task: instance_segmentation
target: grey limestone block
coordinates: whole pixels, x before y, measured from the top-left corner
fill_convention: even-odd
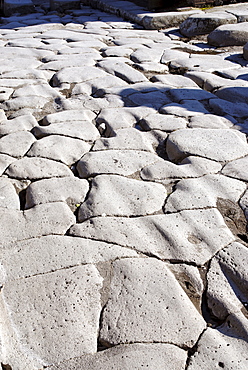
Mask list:
[[[242,311],[247,307],[248,299],[247,289],[248,287],[248,277],[246,269],[248,255],[247,248],[243,245],[237,242],[235,242],[220,251],[211,261],[210,268],[207,274],[207,304],[213,315],[219,319],[223,320],[230,314],[234,314]]]
[[[30,115],[25,115],[14,118],[15,119],[7,120],[7,119],[1,122],[0,127],[0,136],[6,135],[9,134],[20,131],[30,131],[31,129],[37,125],[37,122],[33,115],[29,114]]]
[[[149,183],[116,175],[98,175],[92,180],[91,189],[86,201],[80,206],[78,215],[79,223],[91,217],[106,215],[107,216],[140,216],[154,213],[155,212],[161,211],[165,199],[167,194],[165,187],[161,184]]]
[[[47,179],[36,181],[28,186],[26,190],[26,201],[25,208],[27,209],[39,204],[49,203],[61,201],[65,202],[73,211],[83,202],[87,193],[89,189],[89,185],[87,181],[70,176],[70,177],[55,178]]]
[[[150,164],[159,162],[161,166],[164,161],[154,153],[150,153],[145,151],[131,150],[107,150],[103,151],[98,151],[86,153],[79,161],[77,164],[77,168],[80,178],[86,178],[102,174],[114,174],[118,175],[129,176],[139,171],[144,167]]]
[[[99,131],[97,129],[94,124],[89,121],[79,120],[77,121],[70,121],[58,123],[50,124],[47,126],[36,126],[32,129],[32,133],[34,134],[36,138],[40,138],[51,135],[57,135],[64,136],[72,138],[79,139],[89,142],[93,142],[100,137]]]
[[[156,343],[134,343],[136,344],[120,345],[105,350],[93,355],[87,355],[58,364],[51,367],[51,370],[66,370],[70,367],[70,370],[76,370],[80,368],[84,369],[99,370],[112,370],[120,368],[123,369],[129,369],[138,370],[144,367],[146,367],[152,370],[158,370],[156,369],[166,370],[169,362],[171,370],[182,370],[185,368],[186,358],[186,351],[172,344]]]
[[[71,165],[80,159],[84,154],[90,150],[90,144],[82,140],[68,137],[60,135],[49,135],[35,142],[27,153],[27,156],[32,157],[41,157],[65,163],[67,166]]]
[[[248,161],[248,157],[246,155],[245,157],[234,160],[229,162],[223,167],[222,172],[224,175],[239,179],[240,180],[242,180],[247,181],[248,179],[247,165]]]
[[[188,365],[189,370],[197,370],[200,368],[226,368],[231,370],[235,370],[237,367],[242,370],[246,369],[248,364],[247,355],[248,346],[247,341],[247,327],[245,327],[244,323],[247,319],[230,315],[224,324],[215,329],[209,328],[204,332],[198,343],[198,347],[196,353],[191,358]],[[245,332],[243,336],[241,331]]]
[[[46,366],[74,357],[89,353],[95,353],[97,349],[97,341],[99,321],[101,308],[100,299],[100,290],[102,286],[102,278],[94,265],[83,265],[23,279],[18,279],[5,283],[1,298],[4,311],[3,315],[6,322],[11,321],[10,329],[2,338],[3,355],[1,359],[4,363],[10,363],[12,367],[23,369],[27,368],[38,369],[41,365]],[[33,366],[27,364],[26,356]],[[41,363],[39,367],[33,365],[37,362]]]
[[[34,136],[30,132],[26,131],[17,131],[4,136],[0,138],[0,153],[19,158],[25,155],[28,150],[29,150],[31,146],[36,140]],[[18,142],[18,145],[15,144]]]
[[[218,27],[208,35],[208,42],[210,45],[217,46],[230,46],[234,45],[237,46],[241,45],[241,46],[246,44],[247,40],[248,26],[247,22],[240,22],[242,23],[232,24],[228,24],[222,25]]]
[[[139,257],[138,253],[133,250],[120,246],[78,237],[74,237],[58,235],[48,235],[46,236],[36,237],[22,241],[10,243],[1,249],[1,270],[3,273],[1,284],[7,281],[17,280],[15,279],[25,278],[41,274],[46,274],[58,270],[88,264],[95,264],[105,262],[112,261],[118,258],[131,257]]]
[[[19,197],[15,188],[10,179],[1,176],[0,181],[0,207],[3,208],[18,210],[20,209],[20,202]]]
[[[62,202],[55,202],[51,204],[41,204],[23,212],[21,211],[3,208],[0,208],[1,222],[3,226],[1,232],[1,247],[10,242],[46,235],[53,234],[64,235],[67,230],[75,223],[75,217],[68,206]],[[17,227],[13,227],[14,224]]]
[[[212,31],[219,26],[223,24],[230,24],[237,23],[237,18],[233,15],[227,12],[221,11],[220,12],[208,13],[201,13],[192,15],[187,18],[184,22],[180,24],[180,31],[184,36],[189,37],[193,37],[197,35],[201,35],[208,34]]]
[[[167,342],[181,346],[185,345],[190,347],[193,346],[201,332],[205,329],[206,323],[187,296],[166,264],[155,259],[134,259],[130,258],[117,261],[113,263],[113,276],[110,288],[110,296],[102,315],[102,326],[100,332],[100,340],[115,345],[123,343],[136,342],[150,343],[151,342]]]
[[[78,109],[74,110],[67,110],[50,114],[47,115],[43,118],[41,122],[42,126],[46,126],[51,124],[64,123],[76,121],[76,122],[81,121],[92,121],[96,116],[96,114],[89,110],[85,109]]]
[[[140,175],[143,180],[162,182],[172,182],[176,181],[181,178],[197,178],[207,174],[216,173],[221,170],[221,165],[216,162],[208,160],[209,159],[194,156],[190,156],[182,160],[178,165],[168,161],[158,161],[150,165],[145,166],[141,171]]]
[[[78,236],[113,243],[132,248],[143,253],[147,253],[158,257],[164,259],[181,262],[193,262],[199,265],[206,263],[212,257],[221,249],[236,239],[226,225],[223,218],[218,210],[213,208],[210,209],[186,210],[178,213],[130,218],[126,217],[95,217],[80,224],[73,225],[69,231],[69,235]]]
[[[221,175],[217,174],[209,174],[211,175],[206,175],[199,178],[188,179],[184,179],[178,182],[176,185],[175,191],[169,196],[164,207],[164,212],[173,212],[180,211],[184,209],[194,209],[212,207],[216,207],[218,199],[223,199],[228,200],[236,204],[246,189],[246,185],[244,182]]]
[[[64,177],[73,176],[73,174],[69,168],[64,164],[48,159],[44,158],[32,157],[25,157],[18,160],[12,161],[8,167],[5,172],[10,178],[25,179],[36,180],[45,178],[60,177]]]
[[[168,138],[166,148],[170,160],[174,161],[178,161],[189,155],[199,155],[206,158],[221,162],[225,162],[237,159],[248,154],[248,147],[245,135],[235,130],[227,129],[212,129],[194,128],[192,129],[183,129],[172,132]],[[226,150],[227,146],[230,150]]]

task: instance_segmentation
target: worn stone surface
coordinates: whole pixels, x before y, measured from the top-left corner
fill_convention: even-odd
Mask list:
[[[160,211],[164,202],[166,195],[166,190],[161,184],[149,184],[137,180],[125,178],[121,176],[111,175],[100,175],[93,179],[91,189],[87,199],[80,207],[78,216],[80,222],[81,222],[91,217],[104,215],[109,216],[129,216],[133,215],[138,216],[150,214]]]
[[[246,247],[239,243],[232,243],[217,254],[211,262],[210,268],[207,275],[208,286],[207,293],[208,306],[214,316],[222,320],[226,318],[230,314],[236,313],[242,310],[246,305],[248,299],[247,294],[247,288],[248,284],[246,266],[248,256]]]
[[[247,366],[247,342],[245,338],[240,338],[235,329],[231,320],[227,320],[229,324],[224,324],[217,329],[209,328],[204,332],[198,344],[198,349],[197,351],[190,360],[189,367],[190,370],[196,370],[200,367],[207,366],[211,367],[216,366],[220,368],[226,368],[233,370],[238,366],[240,369],[245,370]]]
[[[222,162],[237,159],[246,155],[248,151],[248,146],[246,140],[245,135],[233,130],[218,129],[200,129],[196,128],[190,130],[184,129],[174,132],[169,135],[166,148],[169,158],[174,161],[181,160],[190,154],[199,155],[206,158]],[[230,149],[227,153],[226,149],[227,145]]]
[[[26,179],[35,180],[44,178],[59,177],[65,177],[73,175],[69,168],[65,165],[49,159],[33,157],[28,158],[27,156],[16,161],[12,162],[5,172],[8,176],[19,179]]]
[[[203,14],[201,13],[192,15],[185,20],[180,26],[180,31],[184,36],[189,37],[200,35],[208,34],[209,33],[219,26],[223,24],[228,24],[237,23],[237,18],[233,15],[229,13],[225,12],[214,12],[212,15],[211,13]]]
[[[95,355],[86,355],[80,358],[70,360],[51,367],[51,370],[65,370],[69,367],[71,370],[75,370],[79,368],[89,368],[93,370],[102,369],[102,370],[115,369],[119,366],[123,368],[131,368],[137,370],[141,367],[147,367],[152,370],[155,370],[167,363],[171,363],[171,370],[183,370],[186,362],[186,352],[178,347],[171,344],[160,344],[154,343],[148,344],[142,343],[140,344],[120,345],[106,350]]]
[[[221,215],[216,209],[207,209],[205,210],[188,210],[177,213],[166,215],[157,215],[137,218],[103,217],[97,217],[78,225],[74,225],[70,230],[70,235],[78,236],[115,243],[133,248],[142,252],[154,255],[164,259],[193,262],[203,264],[207,261],[219,250],[234,240],[234,237],[225,224]],[[139,240],[143,240],[142,245]]]
[[[2,304],[5,309],[4,315],[6,320],[10,320],[9,312],[11,312],[12,331],[18,327],[18,334],[12,339],[14,343],[14,347],[20,348],[20,356],[25,356],[25,351],[23,347],[29,349],[29,354],[26,356],[35,363],[38,359],[44,365],[48,365],[55,361],[58,362],[62,361],[70,356],[76,357],[86,353],[92,353],[96,351],[97,345],[97,332],[101,306],[100,305],[100,294],[101,282],[102,280],[95,266],[87,265],[67,269],[25,279],[19,279],[5,284],[2,300]],[[4,362],[10,362],[14,365],[19,366],[21,358],[16,358],[13,352],[4,356]],[[6,352],[10,343],[2,341]],[[65,335],[69,338],[65,341],[60,341]],[[39,295],[35,295],[37,290],[39,290]],[[54,341],[53,347],[49,344]]]
[[[208,43],[214,46],[218,46],[245,45],[247,41],[248,25],[245,21],[240,23],[234,24],[226,24],[218,27],[208,35]]]
[[[13,210],[7,210],[3,208],[0,208],[1,218],[1,222],[3,226],[1,233],[1,245],[13,241],[21,240],[44,235],[55,234],[63,235],[71,225],[75,222],[75,218],[68,206],[61,202],[54,202],[56,203],[38,205],[24,212]],[[19,228],[13,228],[13,223],[17,224]]]
[[[192,345],[205,326],[205,322],[201,317],[172,274],[164,263],[154,259],[146,260],[126,259],[128,260],[118,261],[113,264],[113,279],[110,288],[110,298],[104,310],[102,319],[103,319],[100,335],[100,339],[111,344],[116,344],[134,342],[167,342],[179,345]],[[190,328],[184,323],[187,316],[187,322],[191,321],[194,328],[194,333],[186,334]],[[177,330],[170,329],[171,322],[176,322],[176,326]],[[133,285],[135,281],[135,289]],[[174,316],[177,311],[176,318]]]
[[[248,158],[246,155],[245,157],[232,161],[226,164],[222,170],[222,173],[225,175],[236,178],[242,180],[246,181],[248,180],[247,165]]]
[[[216,207],[218,198],[226,199],[234,203],[237,202],[246,189],[246,186],[243,182],[220,175],[207,175],[196,179],[184,179],[177,183],[175,191],[171,194],[167,200],[164,208],[166,212],[173,212],[185,209],[192,209],[212,207]]]
[[[34,8],[25,14],[16,13],[8,17],[2,15],[0,29],[0,299],[0,366],[5,370],[77,369],[122,370],[147,368],[169,370],[225,368],[247,370],[247,222],[248,218],[247,163],[248,110],[247,105],[248,69],[246,57],[245,35],[248,16],[247,4],[234,4],[204,9],[181,9],[159,13],[149,11],[134,3],[117,0],[50,1],[33,0]],[[216,46],[209,45],[216,34]],[[238,22],[220,26],[224,22]]]
[[[221,165],[213,161],[208,160],[204,158],[190,156],[182,160],[179,164],[175,164],[168,161],[158,161],[155,163],[146,166],[142,169],[141,174],[142,179],[147,180],[161,182],[172,182],[177,180],[181,178],[195,178],[212,173],[218,173],[221,169]]]
[[[86,153],[79,161],[77,165],[77,169],[80,177],[85,178],[102,174],[116,174],[125,176],[129,176],[135,173],[150,164],[158,162],[161,164],[164,160],[158,158],[155,154],[136,150],[124,150],[120,151],[116,150],[108,150],[106,151],[101,151]]]
[[[55,202],[62,201],[66,202],[71,209],[75,210],[78,205],[83,202],[87,193],[89,189],[89,185],[87,181],[74,178],[72,176],[68,177],[56,178],[40,180],[33,183],[27,188],[26,193],[26,208],[30,208],[36,205],[46,203],[50,203]]]

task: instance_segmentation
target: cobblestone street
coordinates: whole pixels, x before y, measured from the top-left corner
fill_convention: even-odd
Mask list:
[[[248,198],[248,148],[246,136],[248,127],[248,3],[207,13],[194,11],[177,26],[148,29],[139,24],[85,5],[67,10],[51,10],[46,2],[34,1],[35,12],[2,17],[0,27],[0,257],[0,362],[3,370],[148,370],[248,370],[248,314],[247,238]]]

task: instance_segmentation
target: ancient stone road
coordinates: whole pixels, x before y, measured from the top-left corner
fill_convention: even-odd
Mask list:
[[[248,63],[243,57],[243,47],[211,47],[205,37],[185,41],[177,29],[147,30],[107,13],[84,7],[63,13],[46,12],[38,8],[35,14],[6,18],[0,28],[0,170],[1,278],[0,323],[0,361],[3,370],[37,370],[47,368],[51,370],[131,370],[135,369],[174,370],[224,369],[243,370],[248,369],[247,278],[248,256],[246,226],[248,214],[248,147],[246,137],[248,130]]]

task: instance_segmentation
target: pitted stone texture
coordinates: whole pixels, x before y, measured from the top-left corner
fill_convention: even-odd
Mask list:
[[[197,85],[195,82],[184,76],[179,75],[167,74],[163,75],[159,74],[160,75],[154,75],[151,79],[151,81],[156,82],[160,82],[166,85],[167,86],[183,88],[188,87],[197,87]]]
[[[17,160],[10,164],[5,173],[10,177],[20,179],[25,179],[36,180],[45,178],[58,177],[67,177],[73,175],[69,168],[65,165],[61,163],[47,159],[43,158],[31,157],[24,157],[24,158]]]
[[[134,128],[128,128],[122,129],[117,131],[115,136],[108,138],[101,138],[96,141],[92,149],[93,151],[106,150],[134,150],[147,151],[154,152],[153,144],[149,138],[146,134]]]
[[[179,161],[190,155],[198,155],[212,160],[224,162],[234,160],[244,156],[248,154],[248,147],[245,135],[235,130],[194,128],[192,129],[186,129],[178,130],[170,134],[167,141],[166,149],[170,160]]]
[[[102,174],[114,174],[126,176],[129,176],[140,170],[144,167],[152,163],[158,162],[162,166],[163,160],[156,155],[152,153],[142,151],[130,150],[109,150],[105,151],[101,151],[86,153],[80,160],[77,165],[77,169],[80,177],[85,178]]]
[[[98,68],[89,66],[85,66],[87,67],[70,67],[64,68],[56,73],[53,77],[52,81],[53,81],[54,86],[59,86],[63,83],[78,83],[83,82],[94,79],[95,78],[105,77],[106,76],[106,72]]]
[[[232,243],[227,247],[220,251],[212,260],[207,276],[207,300],[208,306],[214,316],[222,320],[226,318],[229,314],[241,311],[241,309],[247,306],[248,300],[248,277],[246,269],[248,258],[248,251],[246,247],[239,243]]]
[[[133,127],[143,118],[147,116],[148,114],[155,113],[154,109],[150,107],[125,107],[121,108],[107,108],[102,110],[98,116],[96,121],[99,128],[103,131],[105,136],[107,137],[111,136],[115,136],[116,131],[121,129]]]
[[[221,164],[211,161],[207,159],[193,156],[189,156],[179,163],[178,165],[168,161],[158,161],[153,164],[147,166],[143,168],[140,175],[143,180],[153,181],[166,183],[172,182],[180,179],[181,178],[185,178],[198,177],[209,174],[219,172],[221,169]]]
[[[248,181],[248,158],[247,156],[230,162],[226,164],[222,170],[222,173],[227,176],[233,177],[241,180]]]
[[[35,238],[9,244],[6,248],[1,250],[1,258],[5,276],[5,281],[14,280],[34,276],[38,274],[44,274],[58,270],[71,267],[82,264],[88,264],[111,261],[123,257],[138,257],[138,254],[133,250],[116,245],[113,245],[102,242],[86,239],[74,237],[55,235],[50,235],[42,237]]]
[[[1,177],[0,180],[0,207],[3,208],[18,210],[20,209],[20,202],[19,197],[16,190],[14,186],[8,178]]]
[[[204,106],[203,104],[196,100],[182,100],[180,104],[178,103],[174,103],[168,104],[164,106],[160,109],[160,113],[168,115],[173,115],[181,117],[187,118],[204,114],[208,114],[209,112]],[[212,100],[216,100],[214,99],[210,99],[210,101]]]
[[[240,102],[233,103],[224,99],[216,98],[217,99],[213,99],[209,100],[209,104],[214,113],[214,114],[221,115],[225,115],[227,114],[233,117],[242,118],[247,118],[248,116],[248,111],[247,104]]]
[[[217,205],[218,197],[236,203],[240,198],[246,189],[246,184],[238,180],[229,178],[222,175],[208,175],[195,179],[185,179],[176,184],[176,190],[171,194],[167,200],[164,208],[165,212],[174,212],[186,209],[195,209],[211,207],[216,207]]]
[[[0,208],[1,220],[3,226],[1,233],[1,247],[7,243],[44,235],[55,234],[63,235],[71,225],[75,223],[75,217],[68,206],[62,202],[56,202],[52,204],[45,204],[36,206],[29,210],[24,211],[24,212]],[[12,225],[16,225],[15,229]]]
[[[27,115],[20,116],[10,120],[2,121],[0,125],[0,136],[1,136],[14,133],[14,132],[30,130],[35,126],[37,125],[37,122],[35,118],[34,118],[31,114]]]
[[[70,230],[70,235],[100,240],[133,248],[138,251],[164,259],[186,262],[193,262],[197,264],[203,264],[209,260],[217,251],[234,241],[234,237],[231,232],[227,227],[220,213],[215,209],[207,209],[205,210],[188,210],[177,213],[165,215],[156,215],[136,218],[104,217],[98,217],[73,226]]]
[[[248,29],[248,23],[246,22],[240,22],[242,23],[224,25],[220,26],[213,31],[208,35],[208,42],[210,45],[217,46],[230,46],[234,45],[237,46],[241,45],[245,45],[247,41]]]
[[[51,124],[64,123],[76,121],[76,122],[81,121],[92,121],[96,116],[96,114],[89,110],[85,109],[80,109],[76,110],[67,110],[47,115],[43,118],[41,123],[44,127]]]
[[[171,263],[168,267],[173,273],[177,280],[199,312],[201,313],[202,296],[204,289],[204,285],[199,269],[195,266],[187,265],[189,264],[179,263],[175,264]]]
[[[120,61],[112,61],[110,57],[110,60],[104,60],[98,63],[98,66],[108,73],[116,76],[120,78],[129,83],[145,82],[147,79],[143,74],[125,63]]]
[[[47,84],[30,85],[26,85],[15,90],[14,95],[13,93],[12,97],[15,98],[26,96],[37,96],[47,98],[59,98],[62,96],[61,95],[58,91],[54,89],[47,83]]]
[[[2,175],[6,169],[7,169],[10,164],[16,161],[16,158],[14,158],[10,156],[4,154],[0,154],[0,175]]]
[[[72,55],[74,56],[69,58],[71,59],[57,60],[51,61],[44,64],[40,68],[41,70],[45,70],[58,71],[66,67],[81,67],[82,65],[87,66],[94,66],[95,64],[95,59],[92,57],[86,57],[87,54],[83,56],[81,55]]]
[[[229,101],[233,103],[244,103],[246,104],[248,100],[247,87],[242,87],[235,86],[237,87],[222,87],[220,88],[215,92],[216,96],[222,99]]]
[[[186,352],[178,347],[171,344],[150,343],[150,344],[141,343],[137,344],[121,345],[105,350],[94,355],[88,355],[75,359],[70,360],[51,367],[51,370],[67,370],[68,368],[71,370],[83,369],[100,370],[128,369],[138,370],[142,368],[148,368],[151,370],[155,370],[165,368],[163,364],[170,364],[171,370],[182,370],[185,368],[186,358]]]
[[[39,204],[57,202],[61,201],[65,202],[74,212],[78,205],[83,202],[87,193],[89,189],[89,185],[87,181],[72,177],[54,178],[41,180],[35,182],[28,186],[26,193],[26,203],[25,208],[30,208],[34,206]]]
[[[160,211],[163,205],[167,193],[163,185],[157,184],[146,183],[138,180],[130,179],[121,176],[113,175],[100,175],[93,178],[91,189],[87,199],[80,207],[78,217],[79,221],[81,222],[91,217],[106,215],[111,216],[138,216],[150,214]]]
[[[97,349],[97,336],[101,306],[100,301],[100,290],[102,286],[102,279],[94,265],[85,265],[71,268],[25,279],[18,279],[5,284],[3,294],[3,304],[5,308],[5,319],[11,319],[13,327],[18,332],[12,340],[23,356],[28,352],[29,359],[35,361],[39,360],[43,366],[62,361],[72,357],[77,357],[87,353],[94,353]],[[12,367],[21,368],[12,348],[8,348],[10,339],[8,334],[5,334],[3,339],[4,357],[4,363],[10,363]],[[60,339],[66,336],[66,340]]]
[[[180,26],[180,31],[184,36],[188,37],[192,37],[196,35],[203,35],[209,33],[219,26],[223,24],[228,24],[237,23],[237,18],[233,15],[229,13],[219,11],[221,12],[205,13],[206,14],[201,13],[192,15],[183,22]]]
[[[163,51],[161,49],[157,49],[157,51],[154,47],[152,50],[153,50],[152,54],[150,49],[145,47],[141,47],[143,48],[139,48],[133,52],[132,53],[130,56],[130,59],[136,63],[152,62],[156,62],[159,63],[162,56]]]
[[[19,131],[4,136],[0,138],[0,153],[2,154],[6,154],[15,157],[20,157],[24,156],[31,146],[36,140],[35,138],[30,132],[26,131]]]
[[[241,370],[246,370],[248,365],[247,356],[248,347],[247,340],[247,331],[246,334],[246,338],[240,338],[239,333],[236,331],[232,321],[228,319],[228,323],[223,324],[217,329],[207,328],[207,329],[200,339],[198,344],[198,348],[195,354],[191,357],[188,369],[191,370],[197,370],[205,367],[210,369],[215,367],[228,369],[229,370],[236,370],[237,368]]]
[[[50,159],[62,162],[66,164],[66,165],[70,165],[74,163],[80,159],[84,154],[90,150],[90,145],[82,140],[72,138],[59,135],[50,135],[39,140],[34,144],[32,146],[30,150],[28,151],[27,156],[34,157],[41,157]]]
[[[7,100],[6,102],[2,103],[2,105],[3,109],[12,111],[17,111],[21,109],[27,108],[29,109],[36,110],[44,108],[45,105],[50,101],[52,102],[53,99],[45,97],[34,95],[32,96],[23,96]]]
[[[171,95],[171,100],[176,102],[179,103],[183,100],[187,99],[190,100],[205,100],[213,98],[216,96],[212,94],[197,87],[188,87],[186,88],[182,88],[170,89],[169,92],[170,97]]]
[[[140,125],[144,130],[158,130],[170,132],[179,129],[186,128],[187,124],[187,120],[181,117],[177,117],[173,115],[165,115],[157,113],[154,113],[149,115],[145,118],[141,120]]]
[[[57,135],[66,136],[87,141],[92,142],[99,138],[100,136],[99,132],[93,124],[87,121],[70,121],[66,122],[51,124],[47,126],[36,126],[32,131],[36,138],[40,138],[51,135]]]
[[[235,68],[240,68],[240,64],[234,65],[231,61],[225,60],[222,56],[214,55],[203,55],[191,54],[191,58],[176,58],[170,63],[170,67],[171,71],[179,72],[184,73],[188,71],[195,71],[210,72],[212,73],[221,70],[231,70]]]
[[[129,85],[123,80],[115,76],[111,75],[107,75],[106,77],[98,78],[84,82],[85,83],[76,84],[72,91],[72,95],[83,94],[90,94],[88,95],[94,94],[95,98],[97,96],[102,96],[102,92],[106,89],[112,87],[125,87]]]
[[[129,97],[128,95],[128,99],[133,105],[138,106],[146,106],[151,107],[157,110],[164,105],[170,103],[172,100],[167,97],[166,95],[159,91],[152,91],[150,92],[146,92],[142,93],[138,92],[130,95]]]
[[[216,75],[212,73],[206,72],[199,72],[196,71],[192,72],[186,72],[185,76],[196,82],[198,86],[207,91],[213,92],[222,87],[247,87],[248,85],[247,81],[239,79],[237,80],[225,78]]]
[[[188,127],[193,128],[199,128],[220,129],[229,128],[233,126],[233,124],[231,121],[224,117],[220,117],[212,114],[206,114],[208,115],[195,116],[190,118],[190,123],[189,121]]]
[[[110,289],[110,297],[104,310],[102,318],[102,327],[100,331],[100,339],[112,344],[116,344],[134,342],[167,342],[179,345],[193,346],[199,335],[205,327],[205,322],[185,293],[165,263],[152,259],[139,259],[127,259],[113,263],[113,277]],[[191,330],[193,325],[194,331]]]

